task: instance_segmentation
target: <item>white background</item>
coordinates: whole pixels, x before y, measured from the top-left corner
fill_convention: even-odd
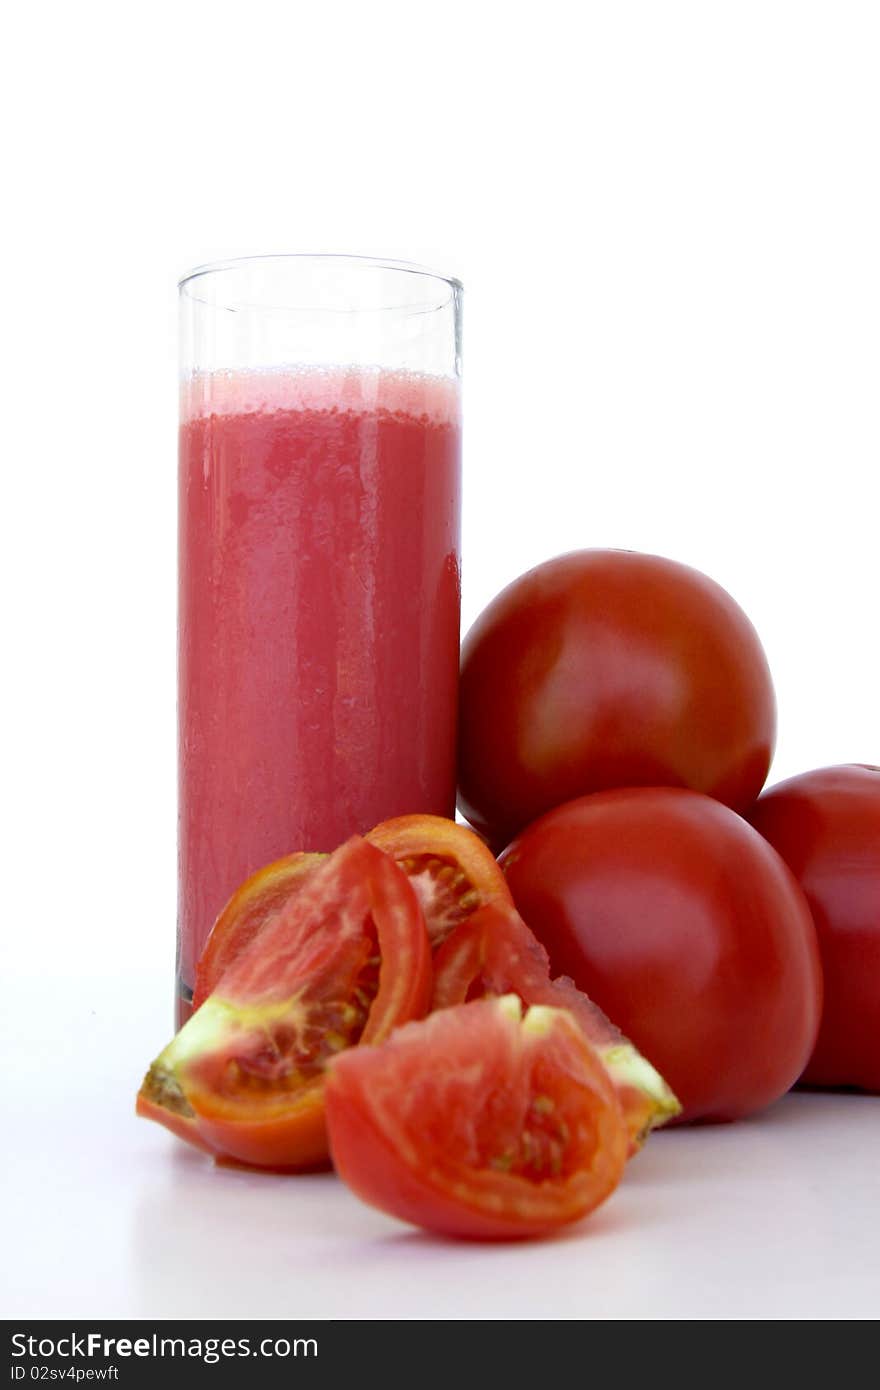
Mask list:
[[[773,777],[838,760],[880,761],[877,531],[880,355],[880,12],[871,2],[515,4],[183,3],[138,7],[84,2],[19,6],[5,28],[0,98],[6,142],[1,354],[5,392],[3,574],[5,779],[4,962],[19,1021],[5,1017],[7,1066],[31,1115],[18,1152],[24,1171],[60,1181],[55,1265],[37,1251],[31,1274],[10,1271],[15,1310],[59,1314],[83,1307],[68,1216],[136,1171],[138,1187],[114,1192],[120,1247],[96,1277],[91,1312],[104,1312],[112,1285],[127,1312],[155,1313],[162,1302],[149,1252],[125,1237],[127,1213],[168,1182],[170,1142],[129,1120],[130,1093],[168,1026],[175,904],[174,701],[176,278],[197,262],[278,249],[350,251],[416,260],[459,275],[465,283],[465,623],[517,572],[566,548],[603,544],[653,550],[705,568],[741,601],[762,634],[778,686],[781,737]],[[52,1162],[59,1095],[72,1116],[79,1094],[90,1103]],[[336,1214],[330,1253],[345,1278],[347,1218]],[[502,1317],[521,1312],[513,1279],[493,1308]],[[35,1197],[10,1189],[14,1210],[32,1213]],[[95,1181],[64,1188],[67,1167]],[[242,1265],[260,1283],[259,1251]],[[676,1316],[675,1283],[661,1310]],[[208,1208],[222,1228],[224,1197]]]

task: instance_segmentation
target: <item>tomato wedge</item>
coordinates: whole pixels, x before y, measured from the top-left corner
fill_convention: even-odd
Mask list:
[[[355,836],[312,871],[296,893],[263,926],[223,973],[212,993],[153,1064],[140,1090],[137,1111],[166,1125],[174,1133],[218,1155],[258,1167],[296,1170],[325,1164],[328,1154],[324,1107],[325,1071],[330,1058],[357,1043],[380,1043],[397,1024],[422,1016],[429,1005],[431,984],[430,946],[421,909],[411,884],[388,856]]]
[[[601,1060],[568,1011],[537,1005],[524,1013],[515,995],[449,1008],[399,1030],[380,1047],[354,1049],[332,1062],[327,1083],[327,1117],[333,1161],[338,1173],[363,1200],[398,1218],[446,1235],[474,1239],[510,1239],[536,1236],[583,1217],[609,1196],[619,1181],[626,1161],[627,1135],[617,1096]]]
[[[213,927],[197,965],[192,1005],[196,1010],[213,991],[224,972],[262,929],[268,919],[291,899],[312,872],[327,856],[319,853],[297,852],[276,861],[261,869],[247,879],[230,898]]]
[[[637,1151],[652,1128],[658,1127],[680,1112],[680,1104],[662,1077],[596,1005],[566,977],[551,979],[549,956],[514,908],[501,903],[491,903],[477,911],[448,938],[435,957],[432,1009],[441,1009],[487,995],[515,994],[526,1004],[568,1008],[605,1063],[617,1090],[630,1138],[630,1153]]]
[[[446,818],[430,815],[407,815],[383,822],[368,833],[367,839],[395,859],[412,883],[424,913],[430,940],[435,948],[479,906],[496,898],[511,904],[513,900],[504,875],[488,847],[473,831]]]
[[[504,875],[486,845],[472,831],[440,816],[410,815],[383,822],[368,833],[366,839],[394,859],[410,880],[422,908],[432,945],[437,945],[480,904],[497,898],[513,903]],[[327,855],[297,851],[257,871],[234,894],[217,918],[197,966],[192,1009],[198,1009],[215,989],[222,974],[245,949],[275,913],[297,893]]]

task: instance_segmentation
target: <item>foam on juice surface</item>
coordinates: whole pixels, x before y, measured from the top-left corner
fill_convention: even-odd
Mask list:
[[[429,420],[432,424],[456,426],[460,419],[460,387],[456,378],[374,368],[283,368],[261,371],[220,371],[193,374],[181,382],[181,422],[212,416],[234,416],[289,411],[371,413],[379,411]]]

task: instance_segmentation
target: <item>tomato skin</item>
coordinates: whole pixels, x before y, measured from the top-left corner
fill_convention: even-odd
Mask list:
[[[483,999],[441,1012],[399,1030],[381,1047],[355,1050],[334,1060],[327,1082],[327,1115],[333,1161],[338,1174],[362,1200],[394,1216],[443,1235],[472,1240],[507,1240],[538,1236],[581,1218],[607,1198],[620,1180],[626,1159],[627,1135],[616,1096],[600,1059],[567,1012],[550,1008],[530,1010],[521,1020],[518,1000]],[[509,1116],[501,1113],[507,1106],[524,1115],[530,1114],[528,1083],[524,1090],[524,1072],[539,1077],[540,1099],[564,1106],[567,1145],[579,1146],[575,1169],[533,1180],[493,1167],[476,1156],[486,1138],[509,1136]]]
[[[225,969],[216,988],[150,1068],[138,1098],[138,1113],[163,1123],[179,1137],[218,1156],[259,1167],[297,1171],[327,1165],[328,1155],[324,1101],[326,1059],[341,1048],[382,1041],[397,1024],[422,1016],[429,1006],[432,981],[430,943],[413,887],[391,858],[358,837],[353,837],[310,873],[306,884],[272,915]]]
[[[742,818],[712,799],[679,789],[627,789],[580,798],[538,820],[512,844],[501,860],[518,908],[548,950],[554,971],[565,971],[615,1021],[664,1076],[683,1105],[683,1120],[733,1120],[769,1105],[797,1080],[813,1048],[821,1014],[822,978],[815,930],[805,897],[783,860]]]
[[[522,575],[498,595],[475,622],[463,644],[460,702],[459,805],[465,817],[499,849],[536,817],[579,795],[625,786],[679,786],[700,791],[742,811],[757,797],[768,773],[775,740],[775,698],[766,657],[750,621],[727,592],[699,571],[660,557],[624,551],[588,550],[557,557]]]
[[[765,791],[749,814],[749,820],[784,858],[806,894],[816,925],[825,979],[825,997],[818,1039],[802,1079],[817,1086],[844,1086],[880,1093],[880,769],[863,765],[844,765],[814,770],[787,780]]]
[[[282,1172],[286,1171],[305,1172],[327,1169],[330,1165],[326,1125],[324,1082],[311,1086],[288,1107],[266,1116],[230,1114],[228,1108],[213,1109],[210,1097],[199,1097],[196,1121],[198,1136],[209,1152],[246,1166]]]

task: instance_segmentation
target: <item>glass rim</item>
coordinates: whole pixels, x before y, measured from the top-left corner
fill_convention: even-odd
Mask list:
[[[457,295],[463,294],[464,286],[459,279],[414,262],[347,253],[319,252],[281,252],[277,253],[265,253],[229,258],[196,266],[177,282],[178,291],[182,293],[190,283],[212,275],[242,269],[248,266],[276,262],[282,263],[297,262],[338,262],[357,268],[394,271],[440,282],[446,285]]]

